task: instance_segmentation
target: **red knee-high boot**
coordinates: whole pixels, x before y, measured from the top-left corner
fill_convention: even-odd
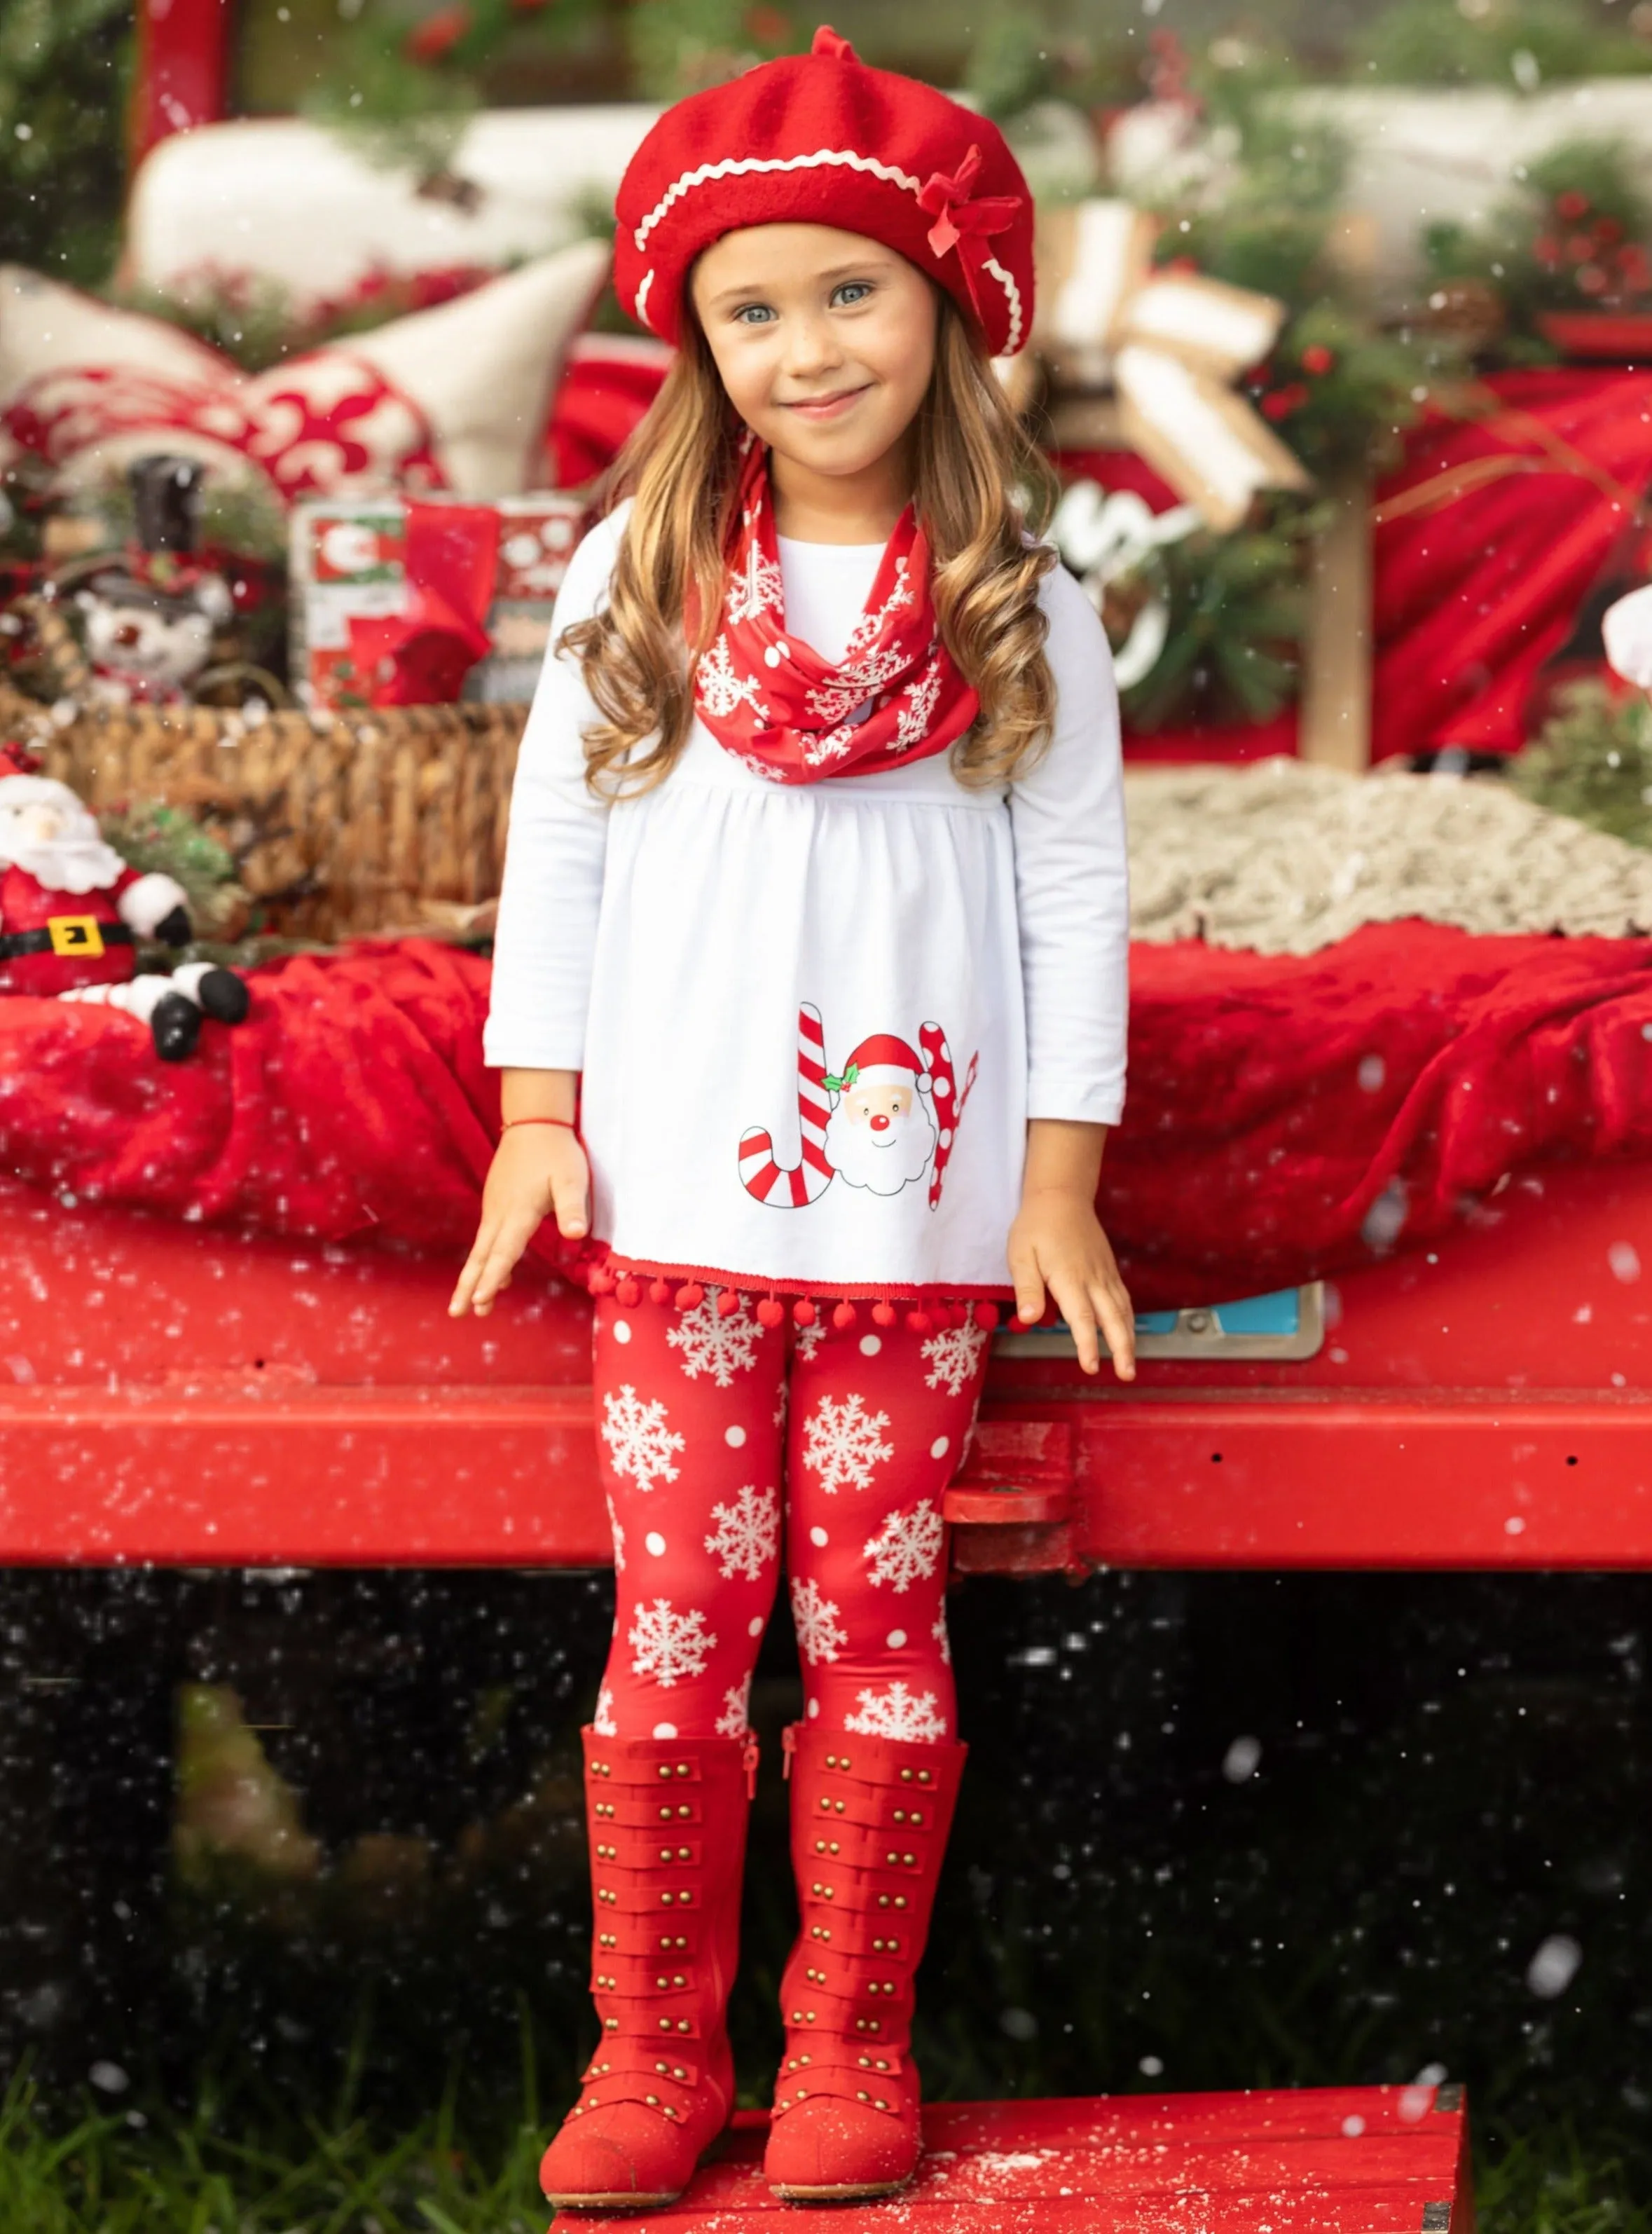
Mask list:
[[[686,2187],[702,2152],[725,2126],[734,2101],[733,2066],[724,2023],[727,1996],[737,1966],[740,1907],[748,1810],[757,1759],[755,1740],[627,1741],[602,1737],[588,1726],[583,1732],[594,1911],[592,1991],[602,2025],[600,2041],[584,2075],[581,2095],[541,2160],[540,2184],[551,2202],[573,2209],[631,2208],[669,2203]]]
[[[787,1731],[792,1779],[792,1847],[802,1924],[781,1982],[787,2048],[777,2085],[764,2172],[783,2198],[809,2201],[891,2193],[910,2178],[918,2160],[920,2083],[909,2051],[915,1974],[922,1955],[967,1747],[826,1734],[806,1723]]]

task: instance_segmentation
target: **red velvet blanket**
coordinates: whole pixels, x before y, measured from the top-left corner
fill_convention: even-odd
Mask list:
[[[1415,923],[1372,927],[1308,959],[1234,954],[1190,944],[1135,949],[1129,1111],[1109,1149],[1101,1209],[1143,1308],[1222,1299],[1346,1268],[1436,1237],[1504,1174],[1540,1157],[1652,1153],[1652,940],[1486,938]],[[419,941],[287,960],[256,973],[251,1016],[234,1031],[208,1024],[199,1052],[181,1066],[160,1066],[131,1019],[98,1008],[17,998],[0,1003],[0,1168],[42,1186],[196,1220],[336,1240],[363,1233],[460,1260],[471,1238],[497,1120],[497,1082],[480,1061],[489,967],[470,955]],[[539,1244],[551,1264],[568,1255],[547,1228]]]

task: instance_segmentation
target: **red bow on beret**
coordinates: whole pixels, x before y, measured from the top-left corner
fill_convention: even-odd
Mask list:
[[[979,145],[972,144],[955,174],[934,172],[918,192],[919,206],[937,217],[928,234],[929,245],[937,258],[957,246],[970,296],[983,325],[987,322],[976,280],[987,257],[986,237],[1008,230],[1023,204],[1019,195],[970,197],[982,160]]]

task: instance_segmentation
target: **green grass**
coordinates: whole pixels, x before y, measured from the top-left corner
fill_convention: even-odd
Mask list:
[[[520,2118],[492,2150],[468,2146],[454,2118],[454,2091],[400,2138],[371,2132],[365,2120],[264,2119],[206,2090],[188,2117],[161,2112],[88,2110],[78,2121],[57,2125],[45,2119],[26,2077],[0,2102],[0,2226],[32,2234],[542,2234],[548,2216],[534,2174],[549,2126],[535,2113]],[[1557,2126],[1482,2149],[1477,2182],[1481,2234],[1652,2234],[1652,2207],[1631,2196],[1629,2171],[1613,2157],[1584,2154],[1569,2126]]]

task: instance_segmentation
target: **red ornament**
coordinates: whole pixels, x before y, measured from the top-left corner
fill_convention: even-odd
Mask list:
[[[1564,191],[1556,197],[1554,206],[1557,212],[1565,220],[1573,221],[1586,213],[1590,207],[1588,197],[1579,190],[1575,188]]]
[[[404,48],[409,60],[430,66],[443,59],[473,27],[470,9],[460,4],[441,8],[410,31]]]
[[[1323,376],[1332,369],[1335,362],[1335,353],[1324,343],[1311,343],[1302,351],[1301,362],[1304,370],[1316,376]]]

